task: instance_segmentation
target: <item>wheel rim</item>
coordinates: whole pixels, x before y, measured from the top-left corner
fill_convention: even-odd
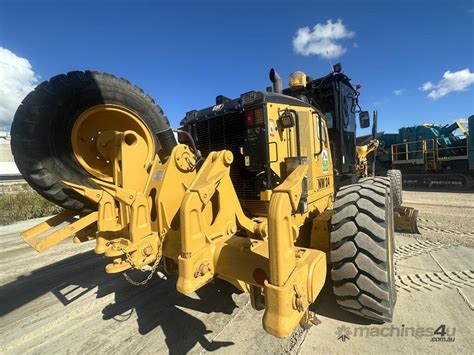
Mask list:
[[[135,132],[145,143],[147,147],[147,155],[145,164],[151,163],[155,152],[155,142],[152,134],[143,121],[137,114],[126,108],[118,105],[106,104],[94,106],[83,112],[74,123],[71,135],[71,142],[74,155],[77,160],[82,167],[93,176],[103,180],[109,181],[113,181],[114,138],[116,134],[131,130]]]

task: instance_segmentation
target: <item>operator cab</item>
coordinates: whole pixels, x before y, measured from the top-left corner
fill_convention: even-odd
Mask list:
[[[367,111],[361,111],[358,100],[360,84],[353,88],[349,78],[343,73],[341,64],[335,64],[331,73],[323,77],[316,79],[307,76],[302,72],[295,72],[290,75],[289,88],[283,90],[283,94],[296,97],[309,103],[319,109],[325,116],[328,130],[335,176],[335,188],[356,182],[355,168],[357,164],[356,145],[356,114],[360,113],[360,124],[363,129],[370,125]]]

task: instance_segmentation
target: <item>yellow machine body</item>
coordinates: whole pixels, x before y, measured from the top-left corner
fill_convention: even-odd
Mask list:
[[[64,208],[63,212],[23,232],[21,238],[40,253],[72,236],[74,243],[95,241],[95,252],[110,259],[104,270],[108,273],[121,273],[134,286],[146,285],[158,270],[177,275],[176,289],[183,294],[191,294],[218,277],[250,295],[252,308],[263,311],[262,324],[268,333],[281,338],[290,336],[298,324],[308,327],[319,322],[310,308],[325,284],[329,268],[335,300],[345,310],[376,321],[392,321],[396,299],[393,259],[394,230],[416,232],[416,210],[402,206],[401,173],[393,169],[386,177],[369,176],[367,156],[379,146],[375,137],[364,146],[355,146],[355,113],[358,109],[359,86],[353,87],[338,63],[331,73],[315,80],[300,72],[291,74],[289,87],[283,90],[281,78],[274,69],[270,70],[271,90],[246,92],[233,100],[219,94],[214,106],[187,112],[179,129],[173,130],[160,107],[140,89],[126,80],[107,73],[76,71],[53,77],[30,93],[17,110],[12,127],[12,150],[18,167],[26,181],[45,198]],[[144,273],[139,281],[130,277],[128,270],[139,270]],[[361,126],[368,124],[368,112],[359,115]]]
[[[356,167],[356,175],[363,177],[368,176],[368,161],[367,156],[378,149],[379,144],[380,144],[378,140],[374,139],[375,140],[370,140],[368,144],[359,146],[356,146],[356,150],[358,163]]]
[[[89,186],[63,182],[98,206],[96,210],[77,216],[72,212],[65,212],[24,232],[21,238],[41,252],[72,235],[76,243],[96,239],[95,252],[111,259],[105,270],[109,273],[125,272],[132,268],[152,273],[141,284],[145,283],[159,266],[167,272],[178,274],[177,291],[187,294],[192,293],[215,278],[221,278],[250,293],[254,309],[264,309],[263,326],[270,333],[278,337],[288,337],[298,324],[311,321],[309,306],[316,298],[325,283],[334,188],[333,169],[325,117],[313,108],[266,102],[262,107],[268,141],[269,163],[282,182],[275,188],[261,192],[259,201],[239,200],[230,176],[234,155],[228,150],[210,152],[198,169],[196,153],[186,144],[177,144],[165,160],[157,154],[150,156],[153,140],[135,113],[119,106],[101,105],[88,110],[76,123],[71,135],[73,151],[80,165],[92,175]],[[68,220],[69,225],[44,236],[51,229]],[[119,116],[122,123],[115,127],[110,124]],[[250,163],[253,156],[245,156],[245,161]]]

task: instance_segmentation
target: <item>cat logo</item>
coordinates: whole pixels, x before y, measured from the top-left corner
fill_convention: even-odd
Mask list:
[[[224,108],[224,104],[219,104],[214,106],[213,105],[212,111],[215,112],[222,110]]]

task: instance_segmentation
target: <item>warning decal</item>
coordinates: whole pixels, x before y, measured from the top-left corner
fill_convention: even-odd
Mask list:
[[[322,171],[323,173],[327,173],[328,171],[328,157],[327,150],[324,149],[322,153]]]
[[[274,122],[274,121],[270,119],[269,122],[269,132],[270,136],[274,136],[275,131]]]

